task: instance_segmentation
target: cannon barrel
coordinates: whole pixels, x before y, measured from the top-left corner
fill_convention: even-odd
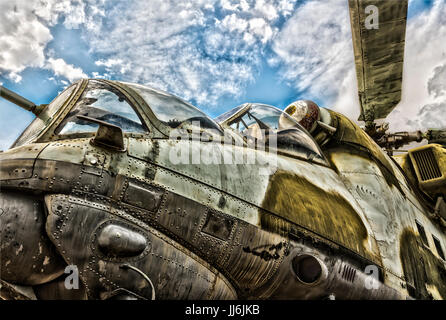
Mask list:
[[[28,111],[30,111],[37,115],[39,110],[38,106],[32,102],[12,91],[2,86],[0,86],[0,96],[5,99],[23,108]]]

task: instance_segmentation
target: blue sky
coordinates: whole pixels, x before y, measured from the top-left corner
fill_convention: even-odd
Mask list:
[[[69,83],[83,77],[98,77],[142,83],[169,91],[187,100],[214,117],[244,102],[262,102],[282,108],[296,99],[311,99],[319,104],[345,113],[356,120],[358,107],[347,0],[199,0],[183,3],[175,1],[140,1],[46,0],[42,1],[0,0],[0,83],[38,104],[49,102]],[[395,111],[390,118],[393,128],[402,130],[437,125],[446,126],[444,115],[446,104],[446,55],[444,43],[446,43],[446,0],[410,0],[405,69],[405,84],[407,93],[403,98],[400,109]],[[32,121],[33,115],[5,101],[0,99],[0,149],[7,149],[24,128]]]

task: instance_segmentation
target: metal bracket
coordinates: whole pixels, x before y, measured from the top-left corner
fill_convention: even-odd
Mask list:
[[[81,115],[78,115],[77,118],[86,121],[98,124],[99,126],[94,138],[91,142],[94,145],[115,151],[120,152],[125,152],[126,150],[124,143],[123,133],[121,128],[115,125],[93,118]]]

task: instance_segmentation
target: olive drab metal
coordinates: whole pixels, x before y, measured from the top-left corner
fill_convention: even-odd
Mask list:
[[[5,299],[440,299],[446,298],[446,203],[446,167],[445,130],[441,128],[412,133],[385,133],[389,126],[376,124],[375,120],[385,118],[400,100],[403,56],[408,1],[349,0],[362,120],[366,122],[365,130],[343,115],[308,101],[298,101],[282,111],[269,105],[246,103],[212,119],[190,104],[166,92],[136,84],[98,79],[85,79],[72,84],[48,105],[38,106],[1,86],[0,95],[38,115],[9,149],[0,154],[0,298]],[[365,7],[372,4],[380,10],[380,28],[367,29]],[[392,152],[406,143],[426,139],[428,143],[395,157]]]

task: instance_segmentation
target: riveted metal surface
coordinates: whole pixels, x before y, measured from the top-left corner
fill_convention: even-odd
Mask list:
[[[130,263],[144,272],[153,282],[159,298],[183,299],[230,298],[236,298],[235,293],[228,283],[205,262],[186,250],[178,248],[179,246],[172,241],[168,242],[159,237],[160,233],[147,226],[136,225],[125,219],[122,211],[98,204],[91,203],[80,198],[53,195],[46,197],[46,202],[50,212],[47,224],[47,231],[62,256],[80,267],[80,275],[87,289],[89,298],[102,298],[106,293],[120,288],[124,288],[143,297],[150,297],[150,289],[145,281],[139,275],[122,270],[118,267],[123,260],[117,261],[103,259],[98,253],[93,241],[93,246],[85,245],[97,236],[96,231],[98,226],[112,219],[114,224],[126,225],[146,237],[150,245],[144,255],[130,261]],[[53,209],[61,206],[65,209],[58,214],[53,214]],[[80,226],[85,230],[82,234],[74,232]],[[83,248],[83,250],[72,250],[76,248]]]
[[[152,212],[156,212],[161,202],[163,195],[163,189],[155,187],[151,185],[136,181],[134,182],[129,182],[126,189],[123,200],[124,202],[135,206]]]
[[[224,217],[220,217],[216,214],[209,212],[206,217],[205,225],[204,224],[201,232],[217,238],[224,241],[228,240],[232,232],[234,225],[234,221],[227,219]]]
[[[30,144],[23,146],[18,147],[8,150],[8,152],[2,153],[1,160],[4,161],[10,160],[25,159],[33,160],[40,154],[43,149],[47,147],[47,143],[42,143],[38,144]]]
[[[86,152],[84,158],[83,165],[83,173],[91,174],[93,175],[102,176],[102,173],[106,158],[105,154],[101,154],[96,152]]]
[[[34,160],[24,160],[19,162],[16,160],[6,160],[1,162],[2,168],[0,175],[0,180],[6,180],[23,179],[30,178],[32,175]]]
[[[46,236],[44,231],[45,215],[42,199],[31,197],[16,193],[6,192],[3,190],[0,194],[0,206],[2,210],[0,217],[1,238],[0,245],[0,275],[1,279],[13,283],[24,285],[35,285],[50,281],[58,277],[63,273],[65,266],[64,262],[57,254],[52,244]]]
[[[54,255],[63,257],[63,264],[78,264],[82,283],[81,297],[104,299],[120,290],[136,297],[151,298],[152,288],[140,273],[119,268],[124,263],[131,265],[150,278],[154,284],[157,298],[183,299],[238,298],[254,299],[279,298],[324,298],[329,291],[341,299],[404,298],[408,296],[444,298],[444,286],[439,282],[444,271],[444,263],[431,248],[435,248],[431,235],[445,242],[442,231],[429,215],[429,206],[422,202],[396,164],[354,123],[335,113],[329,113],[337,132],[324,147],[332,166],[328,167],[301,160],[242,147],[222,145],[218,142],[176,141],[161,138],[162,134],[126,134],[124,140],[127,152],[116,153],[90,144],[91,137],[61,140],[16,148],[0,154],[0,177],[2,192],[22,194],[26,204],[37,196],[41,201],[45,196],[48,215],[46,230],[41,233],[49,237],[56,248]],[[170,153],[178,147],[188,149],[190,157],[212,152],[214,156],[231,155],[233,160],[241,152],[245,158],[256,157],[259,163],[173,163]],[[309,285],[298,280],[292,270],[292,260],[301,255],[313,255],[327,273],[316,283]],[[60,292],[60,278],[48,278],[37,292],[38,297],[50,297],[49,291],[55,290],[54,296],[71,297]],[[418,235],[408,235],[407,230],[415,230],[415,219],[424,226],[428,237],[428,244],[419,251],[414,250]],[[379,287],[376,291],[365,288],[365,267],[375,265],[379,272]],[[138,111],[149,107],[124,85],[105,81],[121,91]],[[416,263],[421,259],[429,261],[424,278]],[[6,206],[0,206],[0,219],[7,215]],[[144,121],[149,121],[150,115],[144,114]],[[61,138],[52,135],[48,140]],[[60,112],[68,112],[68,105]]]
[[[381,161],[388,157],[383,154],[381,160],[361,151],[358,146],[352,145],[331,145],[326,151],[347,187],[362,208],[372,229],[378,245],[384,272],[384,282],[406,294],[415,295],[410,290],[410,285],[404,285],[408,276],[406,270],[416,270],[415,261],[408,259],[403,260],[398,258],[405,245],[401,240],[405,229],[414,227],[416,218],[434,235],[442,233],[425,214],[427,210],[425,204],[420,202],[420,198],[408,180],[400,171],[395,162],[387,160],[384,170]],[[436,292],[435,285],[431,285],[430,291]],[[419,287],[417,291],[423,291]],[[371,153],[376,154],[376,150]]]

